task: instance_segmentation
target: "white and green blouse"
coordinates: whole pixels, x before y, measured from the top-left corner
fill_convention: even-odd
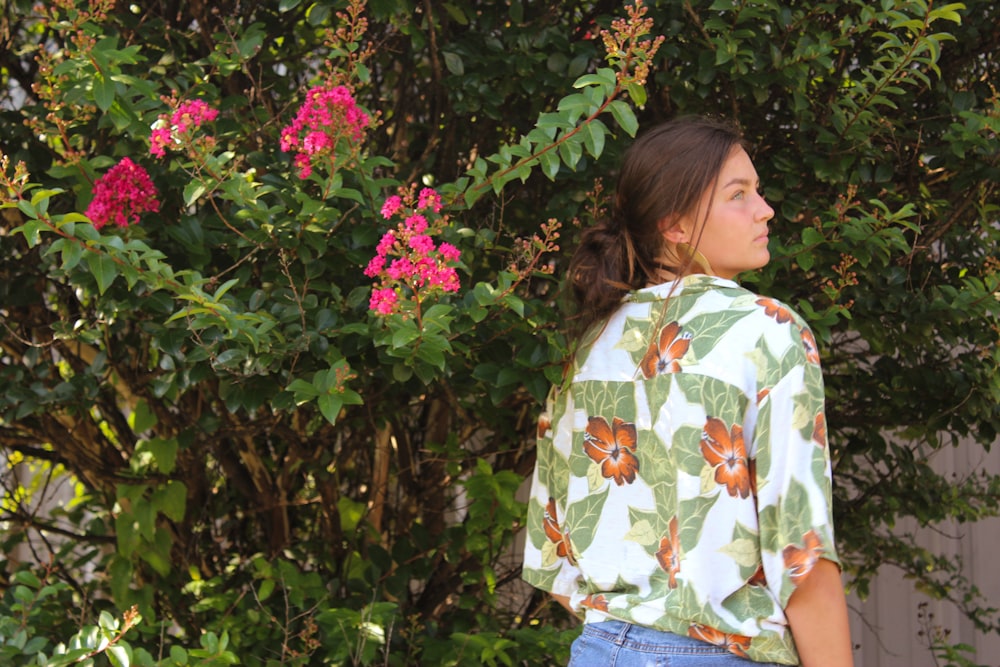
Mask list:
[[[709,641],[755,661],[799,664],[783,610],[793,590],[821,557],[838,563],[833,539],[830,464],[825,425],[823,384],[815,340],[807,325],[784,304],[752,293],[725,279],[699,275],[631,293],[601,331],[582,343],[567,386],[554,388],[539,424],[538,452],[529,506],[523,577],[536,587],[570,597],[574,607],[586,611],[586,623],[616,619]]]

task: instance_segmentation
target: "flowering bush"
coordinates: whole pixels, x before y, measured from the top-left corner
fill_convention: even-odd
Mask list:
[[[953,5],[840,3],[828,13],[756,3],[709,9],[672,1],[626,7],[620,20],[558,0],[546,12],[528,12],[520,2],[382,3],[281,1],[276,3],[115,3],[110,0],[13,1],[4,17],[13,46],[0,52],[0,342],[0,445],[6,458],[0,532],[4,554],[36,553],[52,576],[20,571],[0,603],[0,662],[18,665],[65,657],[167,666],[352,664],[545,665],[566,660],[571,632],[559,610],[517,584],[518,565],[508,549],[525,516],[516,494],[533,462],[534,415],[551,382],[560,382],[567,350],[559,304],[566,253],[557,250],[608,206],[594,177],[610,173],[630,135],[666,114],[722,111],[740,119],[760,155],[762,189],[778,211],[771,230],[774,261],[747,281],[806,314],[828,373],[831,443],[837,464],[845,567],[862,584],[880,561],[898,562],[927,588],[965,601],[954,562],[907,549],[882,523],[909,514],[929,523],[947,514],[969,520],[995,512],[998,488],[990,476],[943,482],[921,460],[942,431],[991,441],[998,427],[996,230],[989,197],[998,118],[988,37],[970,17],[1000,12],[983,0],[960,23]],[[155,212],[170,223],[112,229]],[[962,31],[961,50],[949,50],[946,30]],[[947,56],[949,77],[935,78],[938,57]],[[51,497],[55,488],[71,489],[73,500]]]
[[[122,228],[138,223],[140,214],[148,212],[159,212],[160,206],[156,189],[146,171],[126,156],[94,183],[93,198],[86,211],[86,215],[91,219],[95,228],[100,229],[111,222]]]
[[[158,157],[165,157],[167,149],[175,145],[181,145],[193,139],[194,130],[198,129],[204,123],[214,121],[218,115],[218,111],[200,99],[196,99],[180,104],[172,114],[161,114],[151,133],[150,140],[150,153]],[[201,139],[207,143],[206,148],[210,149],[214,143],[210,137],[205,137]]]
[[[423,188],[414,202],[414,186],[386,199],[380,212],[387,221],[397,216],[404,219],[395,227],[384,234],[376,247],[376,253],[364,270],[364,275],[377,279],[370,301],[370,308],[379,315],[388,315],[405,308],[419,319],[421,314],[421,301],[437,292],[457,292],[460,286],[457,272],[453,265],[460,260],[460,251],[447,241],[436,245],[433,238],[448,226],[447,216],[439,216],[442,206],[440,195],[431,188]],[[407,296],[411,299],[411,305],[406,307]],[[433,222],[428,222],[427,216],[431,216]]]
[[[306,100],[299,109],[293,122],[281,131],[281,150],[295,152],[294,163],[299,169],[299,176],[304,179],[309,177],[317,163],[323,163],[332,172],[339,156],[342,162],[346,157],[354,154],[362,143],[371,120],[369,116],[359,108],[350,90],[344,84],[330,87],[315,86],[306,93]],[[343,156],[337,153],[343,151]]]

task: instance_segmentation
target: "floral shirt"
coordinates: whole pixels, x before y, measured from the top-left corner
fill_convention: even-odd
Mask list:
[[[725,279],[700,275],[685,277],[677,287],[669,283],[631,293],[601,331],[582,341],[569,384],[553,389],[539,425],[538,453],[530,499],[523,579],[539,588],[570,597],[574,607],[586,611],[585,622],[615,619],[708,641],[755,661],[798,665],[798,657],[783,611],[794,589],[821,557],[838,563],[833,539],[830,460],[826,434],[823,384],[815,338],[801,318],[780,302],[754,294]]]

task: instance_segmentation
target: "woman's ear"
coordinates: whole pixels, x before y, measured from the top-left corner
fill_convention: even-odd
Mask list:
[[[690,241],[690,236],[684,225],[682,220],[678,220],[677,216],[668,216],[661,219],[658,224],[659,230],[661,234],[668,242],[675,243],[684,243]]]

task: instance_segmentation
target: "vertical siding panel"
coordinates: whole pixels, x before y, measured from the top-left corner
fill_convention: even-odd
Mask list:
[[[973,624],[951,603],[933,600],[913,588],[894,566],[884,566],[871,584],[870,597],[862,603],[855,595],[850,597],[852,638],[858,647],[855,653],[855,667],[939,667],[928,648],[926,638],[920,634],[927,623],[949,632],[948,643],[973,645],[975,653],[969,656],[976,664],[1000,667],[1000,633],[987,634],[976,632]],[[921,528],[912,520],[898,522],[896,534],[915,533],[919,544],[935,553],[962,559],[965,576],[979,588],[984,598],[979,605],[1000,607],[1000,517],[969,524],[950,522],[931,528]],[[980,470],[1000,475],[1000,443],[996,443],[987,455],[980,446],[966,442],[955,448],[947,447],[937,452],[932,463],[934,469],[952,479],[960,480]],[[918,616],[921,603],[926,603],[926,610],[934,616],[923,623]]]

